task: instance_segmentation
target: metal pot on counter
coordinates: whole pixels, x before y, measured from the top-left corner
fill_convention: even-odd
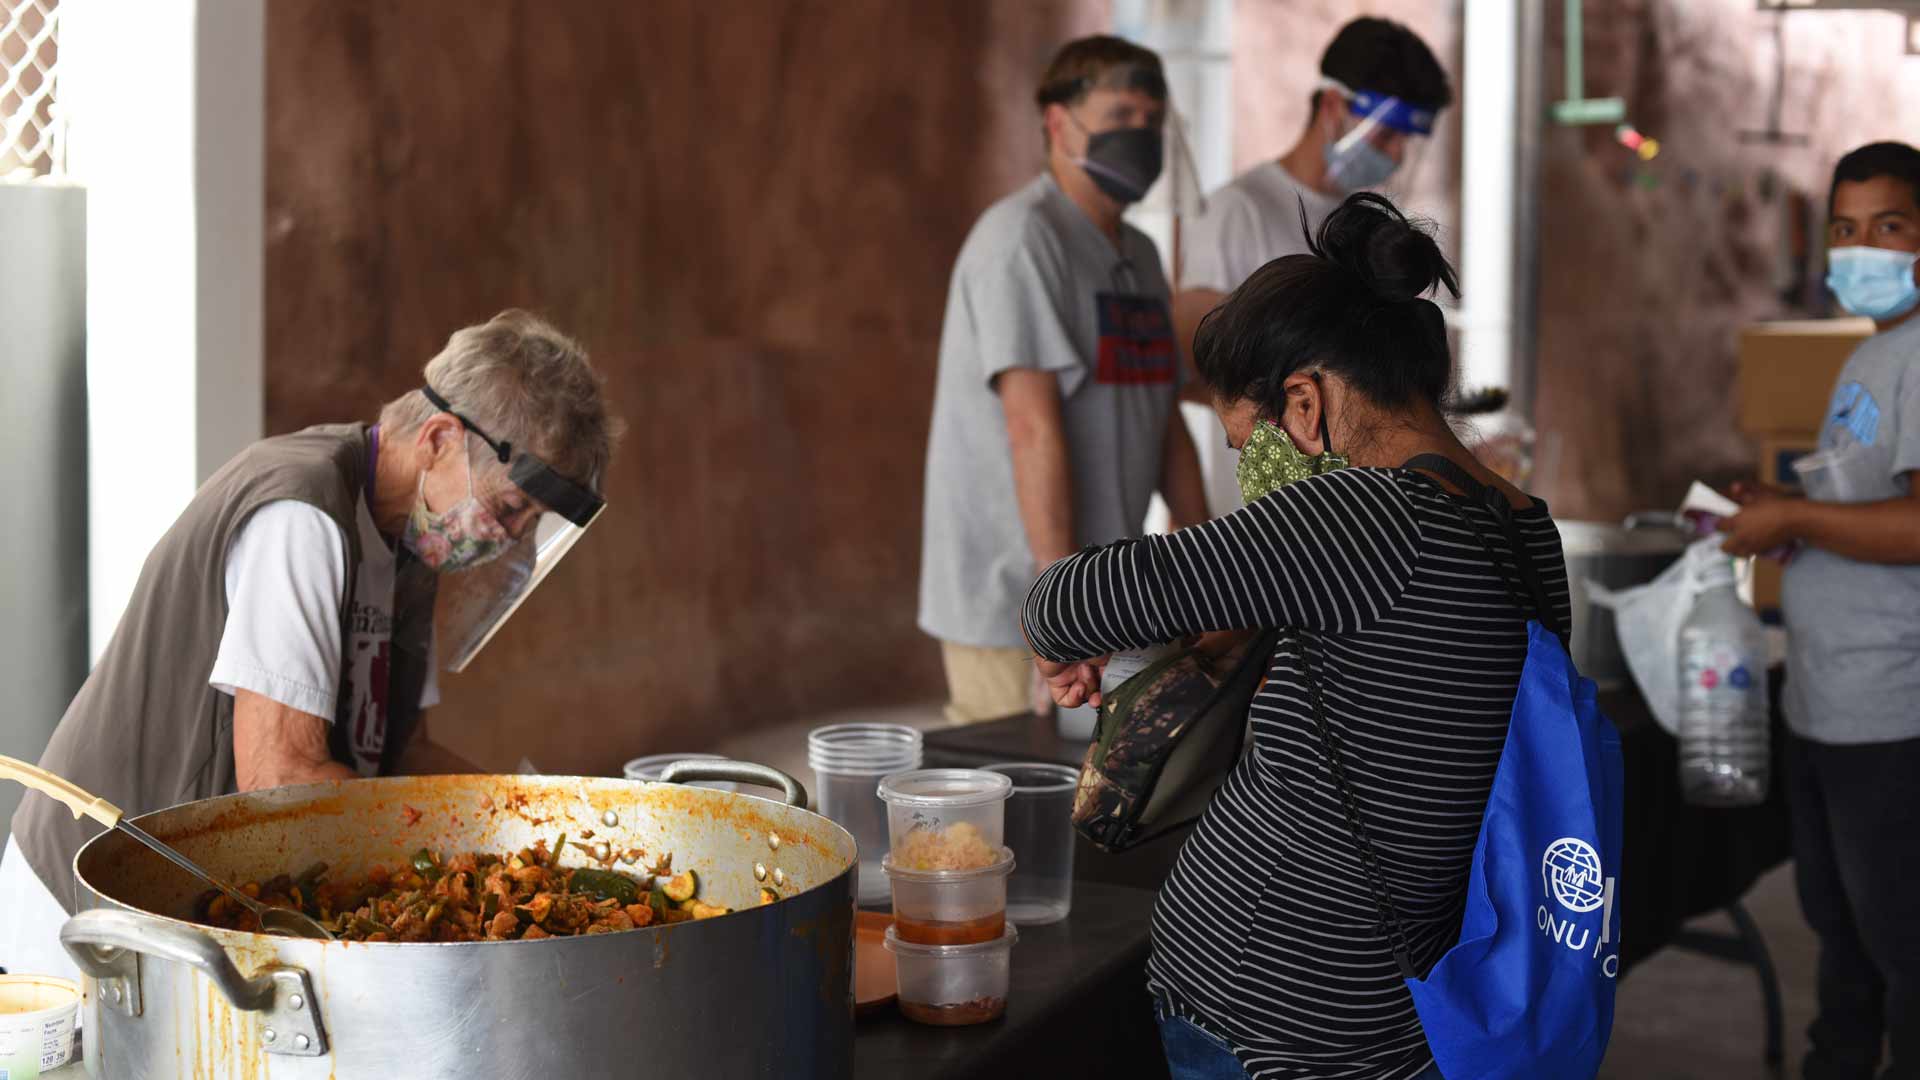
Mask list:
[[[1679,558],[1692,538],[1683,518],[1667,511],[1632,514],[1620,525],[1580,521],[1556,521],[1565,555],[1572,614],[1572,658],[1581,674],[1594,680],[1602,690],[1631,685],[1631,677],[1617,638],[1613,611],[1589,604],[1586,585],[1590,580],[1612,590],[1648,583]]]
[[[852,957],[856,854],[853,837],[830,820],[804,810],[805,792],[792,777],[757,765],[705,762],[676,767],[674,779],[727,780],[785,788],[788,803],[681,785],[595,778],[523,776],[389,778],[285,788],[200,801],[141,816],[137,823],[229,881],[261,881],[324,860],[334,873],[358,875],[423,847],[450,852],[511,852],[561,832],[661,855],[700,875],[703,895],[736,910],[721,917],[618,932],[537,940],[428,943],[317,941],[225,930],[188,921],[200,885],[117,829],[94,838],[75,856],[80,912],[63,926],[62,941],[87,976],[85,1058],[91,1076],[113,1078],[192,1076],[209,1078],[442,1077],[459,1080],[631,1074],[745,1077],[843,1076],[851,1071],[853,1035]],[[761,877],[783,881],[785,899],[757,907]]]

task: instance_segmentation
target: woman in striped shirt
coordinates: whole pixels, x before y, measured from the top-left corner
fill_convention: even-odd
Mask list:
[[[1518,567],[1493,512],[1439,472],[1401,465],[1435,454],[1504,495],[1561,626],[1568,620],[1563,554],[1548,510],[1481,466],[1456,438],[1441,410],[1452,372],[1440,310],[1422,295],[1455,279],[1433,239],[1378,195],[1352,196],[1325,221],[1309,255],[1282,257],[1259,270],[1200,325],[1194,356],[1233,446],[1242,448],[1246,508],[1199,527],[1088,550],[1054,564],[1034,586],[1023,611],[1026,633],[1061,705],[1095,701],[1105,655],[1216,631],[1284,629],[1251,712],[1252,742],[1185,845],[1155,908],[1150,982],[1175,1079],[1229,1077],[1401,1080],[1439,1076],[1379,916],[1367,873],[1316,731],[1309,675],[1419,974],[1458,940],[1470,862],[1528,646]]]

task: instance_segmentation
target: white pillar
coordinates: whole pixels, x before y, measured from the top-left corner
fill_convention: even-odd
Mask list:
[[[209,474],[263,431],[264,0],[62,0],[61,94],[71,113],[69,171],[88,191],[87,265],[89,566],[91,655],[96,659],[114,630],[147,553]]]
[[[1184,119],[1186,148],[1192,155],[1193,175],[1183,174],[1170,138],[1167,170],[1148,198],[1127,211],[1127,219],[1152,237],[1160,249],[1165,271],[1177,294],[1181,285],[1175,274],[1175,219],[1190,222],[1202,196],[1216,190],[1232,179],[1233,111],[1232,78],[1232,0],[1114,0],[1114,31],[1160,53],[1173,106]],[[1232,484],[1232,466],[1218,460],[1233,455],[1224,443],[1224,430],[1208,406],[1181,402],[1180,409],[1197,449],[1210,506],[1217,514],[1238,505],[1238,489]],[[1171,517],[1163,501],[1155,495],[1144,528],[1149,532],[1165,532]],[[1199,189],[1174,192],[1176,180]]]
[[[1464,387],[1513,386],[1513,313],[1516,279],[1516,201],[1519,163],[1518,130],[1518,51],[1521,15],[1518,4],[1541,0],[1466,0],[1464,25],[1461,274],[1463,312],[1459,318],[1461,381]]]

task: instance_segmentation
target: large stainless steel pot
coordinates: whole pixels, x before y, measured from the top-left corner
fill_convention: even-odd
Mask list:
[[[724,917],[610,934],[520,942],[425,944],[322,942],[226,931],[184,921],[200,885],[117,831],[94,838],[75,857],[81,911],[62,928],[62,941],[86,974],[86,1065],[94,1077],[294,1078],[439,1077],[461,1080],[646,1074],[681,1077],[839,1077],[850,1073],[852,1049],[852,930],[857,861],[854,839],[832,821],[803,809],[805,791],[784,773],[736,762],[678,765],[677,779],[724,779],[786,787],[792,805],[724,791],[611,779],[517,776],[395,778],[295,787],[201,801],[142,816],[139,825],[229,880],[260,880],[325,860],[336,874],[359,874],[376,864],[395,865],[423,846],[449,852],[514,850],[559,833],[644,851],[700,873],[703,898],[739,909]],[[786,883],[787,900],[757,907],[756,864]]]
[[[1612,590],[1648,583],[1682,554],[1690,537],[1672,513],[1635,514],[1619,525],[1580,521],[1557,521],[1566,562],[1572,613],[1572,657],[1579,672],[1606,689],[1632,684],[1618,639],[1612,610],[1589,604],[1586,584],[1592,581]]]

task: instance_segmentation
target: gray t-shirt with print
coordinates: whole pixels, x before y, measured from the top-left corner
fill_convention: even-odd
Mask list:
[[[1075,545],[1100,544],[1139,534],[1160,479],[1163,441],[1176,405],[1180,374],[1170,321],[1170,295],[1155,245],[1143,232],[1123,224],[1118,248],[1061,190],[1050,175],[1044,174],[985,211],[961,248],[952,276],[942,334],[926,471],[919,626],[942,641],[975,646],[1020,647],[1019,606],[1037,574],[1016,498],[1006,420],[994,386],[997,375],[1016,368],[1057,372],[1072,489]]]
[[[1790,637],[1784,705],[1791,729],[1805,738],[1832,744],[1876,743],[1920,737],[1920,565],[1884,565],[1857,561],[1807,546],[1788,563],[1783,580],[1783,610]],[[1911,471],[1920,469],[1920,318],[1864,341],[1848,360],[1837,382],[1818,445],[1833,454],[1833,469],[1849,503],[1908,497]]]

